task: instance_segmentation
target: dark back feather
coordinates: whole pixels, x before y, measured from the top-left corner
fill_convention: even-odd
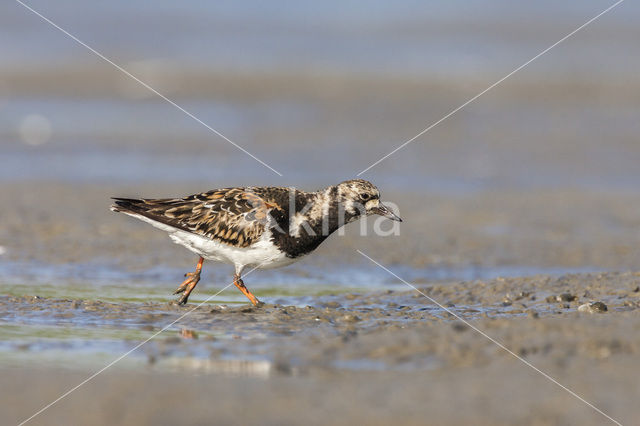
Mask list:
[[[239,247],[247,247],[260,238],[266,229],[267,217],[272,209],[278,208],[275,202],[269,202],[269,193],[276,189],[287,191],[287,188],[269,188],[271,191],[266,191],[262,188],[225,188],[188,196],[183,198],[161,199],[137,199],[115,198],[114,210],[138,214],[161,223],[189,232]]]

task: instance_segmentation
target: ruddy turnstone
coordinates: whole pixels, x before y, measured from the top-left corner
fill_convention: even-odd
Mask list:
[[[255,305],[262,304],[244,285],[241,275],[245,268],[273,268],[289,265],[315,249],[332,233],[345,224],[354,221],[363,216],[377,214],[396,221],[402,221],[399,217],[380,202],[378,189],[370,182],[360,179],[354,179],[314,192],[304,192],[293,188],[279,187],[242,187],[218,189],[181,198],[165,199],[141,199],[115,198],[111,210],[133,216],[169,233],[170,239],[200,256],[194,272],[185,274],[186,278],[173,294],[183,293],[177,302],[184,305],[199,281],[204,259],[229,263],[235,266],[234,285]]]

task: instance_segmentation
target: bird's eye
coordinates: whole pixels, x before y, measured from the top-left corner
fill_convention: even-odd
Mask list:
[[[370,198],[370,194],[366,193],[362,194],[360,195],[362,196],[360,196],[363,201],[365,201],[369,199]]]

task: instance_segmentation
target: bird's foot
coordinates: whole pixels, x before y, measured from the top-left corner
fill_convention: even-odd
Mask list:
[[[200,280],[200,271],[185,274],[186,279],[182,282],[180,286],[175,290],[174,294],[178,294],[182,293],[181,297],[177,300],[179,305],[184,305],[186,304],[191,293]]]
[[[184,276],[186,278],[174,292],[173,295],[178,294],[184,292],[188,286],[191,280],[195,279],[199,281],[200,277],[200,272],[196,271],[197,272],[193,272],[185,273]]]
[[[234,284],[251,302],[255,307],[260,307],[264,305],[264,303],[258,300],[257,297],[252,294],[247,288],[241,278],[237,275],[235,275],[234,278]]]

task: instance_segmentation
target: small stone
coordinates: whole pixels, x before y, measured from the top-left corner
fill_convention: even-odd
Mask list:
[[[344,322],[348,322],[350,323],[357,322],[361,321],[361,318],[356,315],[352,314],[347,314],[343,316],[342,315],[341,320]]]
[[[229,309],[227,305],[219,305],[213,307],[210,312],[212,314],[216,314],[221,313],[228,310]]]
[[[556,301],[559,302],[571,302],[577,300],[577,296],[573,295],[569,293],[563,293],[557,296],[556,297]]]
[[[455,322],[452,324],[452,328],[457,332],[461,332],[466,331],[468,327],[464,324],[461,322]]]
[[[278,359],[274,362],[273,366],[276,372],[277,372],[284,375],[291,375],[292,373],[292,367],[289,361],[284,359]]]
[[[531,293],[526,291],[521,291],[523,292],[518,293],[517,298],[517,300],[524,298],[530,297]]]
[[[608,311],[608,309],[606,305],[602,302],[597,302],[587,303],[580,306],[579,305],[578,311],[580,312],[597,313],[603,313]]]
[[[529,297],[531,293],[530,292],[522,291],[521,291],[514,296],[509,293],[508,292],[505,296],[505,299],[518,301],[519,300]]]

